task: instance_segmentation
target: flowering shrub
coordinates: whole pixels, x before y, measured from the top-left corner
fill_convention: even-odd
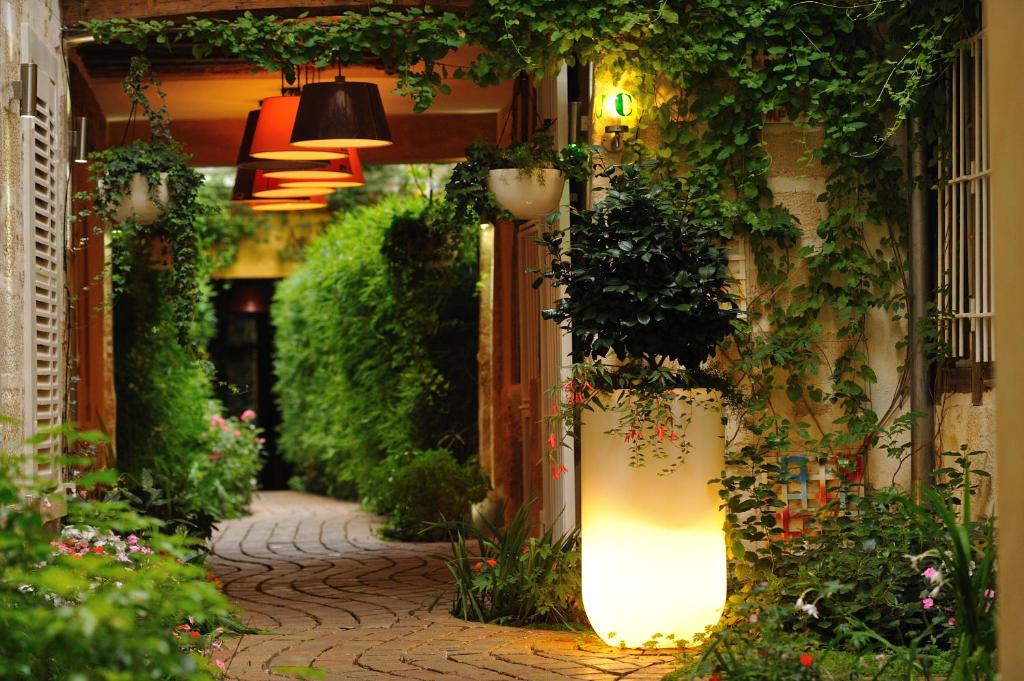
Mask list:
[[[223,664],[219,639],[232,624],[231,607],[195,560],[198,546],[186,537],[162,534],[158,521],[136,514],[125,502],[69,500],[68,525],[56,536],[15,481],[14,456],[0,453],[0,613],[0,679],[34,681],[53,679],[156,679],[195,680],[215,678]],[[109,471],[82,476],[78,487],[112,483],[116,475]],[[34,489],[32,493],[40,499],[54,490]],[[188,624],[187,635],[182,638],[181,624]]]
[[[197,470],[198,483],[219,498],[220,505],[214,512],[218,518],[238,517],[246,511],[256,484],[264,453],[262,430],[255,423],[256,413],[248,408],[238,417],[225,418],[215,411],[210,416],[208,434],[206,441],[209,450],[205,464]],[[212,401],[211,408],[217,409],[220,405]]]
[[[452,556],[445,564],[455,580],[455,596],[451,611],[456,616],[467,620],[518,626],[536,623],[569,624],[586,622],[582,606],[579,531],[575,530],[560,538],[555,538],[551,527],[538,537],[532,537],[527,506],[522,506],[503,530],[482,519],[483,529],[464,523],[448,523],[451,541]]]

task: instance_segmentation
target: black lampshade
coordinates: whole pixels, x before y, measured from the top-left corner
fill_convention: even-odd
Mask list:
[[[259,117],[260,109],[249,111],[238,154],[237,163],[238,168],[249,170],[305,170],[319,168],[326,165],[326,161],[309,161],[277,160],[253,158],[250,154],[251,147]]]
[[[310,83],[303,88],[291,138],[291,145],[303,147],[338,147],[361,148],[386,146],[392,143],[391,137],[378,87],[374,84],[362,82],[347,82],[340,79],[331,83]]]

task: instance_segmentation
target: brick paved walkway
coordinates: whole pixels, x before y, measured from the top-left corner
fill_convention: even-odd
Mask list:
[[[425,608],[449,584],[446,570],[432,555],[446,550],[444,545],[378,541],[371,530],[380,520],[359,510],[358,505],[295,492],[259,493],[249,517],[224,523],[212,540],[212,567],[225,583],[224,592],[243,609],[246,624],[273,633],[245,636],[230,642],[229,679],[302,679],[297,669],[315,668],[327,673],[314,678],[377,681],[400,679],[486,681],[558,681],[567,679],[649,681],[659,679],[672,668],[672,655],[651,651],[626,651],[607,647],[591,636],[467,623],[447,615],[446,598],[430,613]]]

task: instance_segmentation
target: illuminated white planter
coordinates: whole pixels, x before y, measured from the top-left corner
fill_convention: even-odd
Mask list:
[[[170,199],[166,172],[161,174],[161,181],[152,194],[149,181],[146,176],[140,173],[135,173],[127,192],[122,198],[115,211],[114,216],[115,223],[121,223],[133,217],[139,225],[150,225],[160,218],[164,209],[160,206],[166,206]],[[99,189],[103,190],[103,184],[101,180]],[[159,204],[154,199],[154,192]]]
[[[649,646],[655,633],[663,636],[654,642],[659,647],[677,647],[675,640],[687,640],[719,620],[726,598],[726,545],[718,489],[707,481],[719,477],[724,465],[724,429],[717,395],[704,391],[690,391],[692,404],[681,403],[680,410],[691,419],[680,436],[691,445],[685,461],[674,473],[660,475],[665,462],[648,456],[645,468],[629,467],[629,450],[621,435],[606,432],[618,426],[618,413],[597,410],[583,414],[581,477],[582,583],[584,608],[596,633],[610,645],[632,647]],[[613,402],[619,395],[609,395],[605,404]]]

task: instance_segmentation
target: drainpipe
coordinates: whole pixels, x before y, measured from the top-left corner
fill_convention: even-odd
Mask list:
[[[930,294],[929,235],[927,212],[928,191],[924,182],[927,171],[924,146],[922,142],[922,123],[920,117],[914,116],[910,121],[908,141],[911,149],[910,168],[913,185],[910,210],[909,251],[909,313],[909,343],[910,409],[919,415],[911,425],[911,483],[916,497],[920,498],[921,490],[931,486],[934,463],[934,426],[933,405],[930,387],[931,382],[927,356],[920,333],[920,326],[927,319]]]

